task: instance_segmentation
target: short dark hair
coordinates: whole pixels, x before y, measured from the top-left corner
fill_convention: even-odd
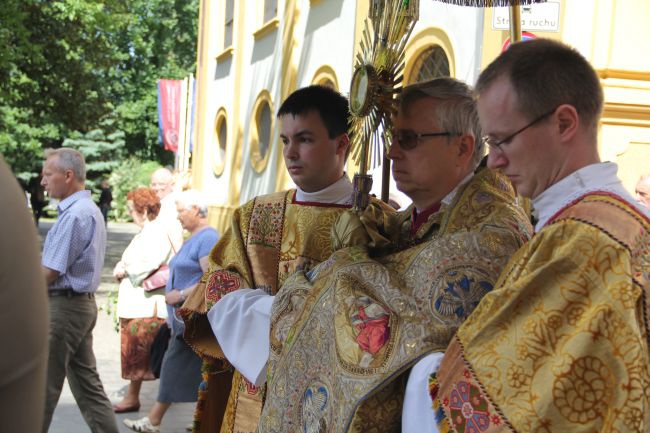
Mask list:
[[[603,107],[603,93],[597,73],[589,63],[577,50],[560,42],[547,39],[537,39],[513,44],[487,67],[480,75],[475,90],[478,95],[489,87],[500,77],[505,75],[509,80],[516,94],[519,109],[531,120],[562,104],[572,105],[576,110],[582,122],[595,134]]]
[[[328,132],[329,139],[332,139],[344,133],[349,133],[350,126],[349,117],[349,106],[347,98],[331,88],[319,85],[312,85],[294,91],[282,104],[276,117],[280,117],[289,114],[294,116],[299,115],[304,115],[312,111],[318,112]]]
[[[145,210],[147,213],[147,218],[150,220],[154,220],[158,215],[160,210],[161,204],[159,199],[155,192],[152,189],[144,187],[140,187],[127,193],[127,200],[133,201],[134,209],[140,214],[144,214]]]

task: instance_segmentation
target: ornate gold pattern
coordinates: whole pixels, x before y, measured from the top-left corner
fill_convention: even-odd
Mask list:
[[[438,375],[440,387],[448,390],[457,379],[464,358],[480,383],[484,397],[492,401],[502,415],[501,423],[511,423],[516,431],[544,432],[567,431],[578,432],[607,431],[618,432],[647,431],[649,427],[647,415],[650,408],[650,383],[647,321],[650,261],[650,223],[631,206],[617,198],[603,194],[590,194],[566,209],[513,257],[495,289],[485,297],[477,309],[460,328],[457,335],[460,351],[447,351]],[[447,398],[448,394],[441,392],[437,399]]]
[[[365,22],[360,51],[357,56],[350,92],[350,108],[352,120],[352,154],[356,163],[360,165],[360,174],[365,175],[369,167],[371,153],[375,162],[374,166],[378,165],[382,154],[382,144],[388,147],[392,121],[395,114],[394,96],[401,91],[402,75],[404,67],[405,45],[419,15],[419,0],[386,2],[377,0],[370,2],[369,17]]]
[[[432,216],[425,231],[417,232],[422,241],[384,256],[371,258],[366,247],[357,245],[339,249],[327,260],[308,272],[299,272],[289,277],[276,296],[271,319],[273,335],[279,336],[270,357],[268,395],[259,429],[261,433],[303,430],[304,417],[298,409],[306,398],[304,392],[315,383],[324,384],[328,399],[323,401],[322,417],[311,421],[313,427],[323,418],[329,432],[359,431],[361,417],[366,431],[381,431],[396,422],[400,411],[378,411],[395,403],[399,393],[388,399],[373,399],[378,390],[390,385],[421,356],[433,350],[443,350],[461,322],[485,293],[490,290],[510,255],[526,241],[533,231],[522,212],[516,210],[514,192],[498,189],[500,175],[484,169],[461,191],[452,204]],[[399,231],[411,215],[408,211],[381,219],[390,227]],[[477,212],[483,215],[483,220],[472,219],[472,226],[458,223]],[[391,239],[395,236],[380,227],[377,231]],[[444,293],[444,302],[435,301]],[[486,214],[481,206],[491,210]],[[298,300],[303,304],[292,307]]]
[[[195,351],[205,357],[207,362],[215,357],[222,359],[223,355],[207,321],[207,313],[214,303],[226,293],[238,288],[261,288],[274,295],[286,278],[298,268],[308,268],[328,257],[331,252],[330,229],[333,223],[346,208],[338,206],[293,204],[295,190],[257,197],[235,211],[229,228],[211,252],[208,271],[197,288],[183,305],[182,313],[186,324],[185,338]],[[265,388],[256,388],[235,371],[221,431],[227,433],[256,424],[260,413]]]

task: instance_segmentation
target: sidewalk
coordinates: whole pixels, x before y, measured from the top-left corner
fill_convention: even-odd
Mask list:
[[[120,401],[128,386],[128,381],[122,379],[120,372],[120,338],[114,327],[113,318],[106,313],[109,292],[118,288],[112,277],[112,269],[120,258],[122,253],[138,229],[134,224],[111,223],[108,228],[108,243],[105,264],[102,274],[102,282],[96,296],[96,300],[99,310],[97,321],[93,334],[94,338],[93,343],[99,373],[108,397],[114,403]],[[90,432],[79,410],[66,381],[48,433],[86,433]],[[195,403],[178,403],[172,405],[164,417],[161,427],[161,433],[186,433],[185,427],[192,421]],[[139,413],[116,414],[119,431],[125,433],[132,431],[124,426],[122,420],[126,418],[138,418],[146,415],[157,397],[158,381],[143,382],[140,399],[142,405]],[[41,220],[39,231],[43,238],[53,223]]]

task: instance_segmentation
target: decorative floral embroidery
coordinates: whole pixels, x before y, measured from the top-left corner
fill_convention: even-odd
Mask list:
[[[250,220],[249,244],[259,244],[270,247],[276,247],[280,245],[282,232],[281,228],[284,215],[284,203],[265,203],[263,204],[256,204],[255,208]]]
[[[461,433],[468,432],[481,432],[487,430],[490,425],[491,417],[487,400],[482,396],[479,388],[468,381],[460,381],[454,386],[449,399],[445,405],[448,406],[450,413],[450,421],[456,430]],[[464,376],[468,377],[469,371],[465,371]]]
[[[446,433],[450,431],[449,423],[445,415],[444,409],[438,396],[440,390],[437,375],[434,371],[429,378],[429,394],[432,401],[432,406],[434,414],[434,418],[440,433]],[[445,398],[443,402],[444,406],[448,405],[448,399]]]
[[[211,274],[207,282],[206,299],[211,302],[215,303],[227,294],[241,287],[240,279],[237,275],[227,271],[216,271]]]

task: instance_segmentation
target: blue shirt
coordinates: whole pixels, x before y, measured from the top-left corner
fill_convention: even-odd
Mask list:
[[[48,232],[43,248],[42,265],[53,270],[58,271],[60,275],[48,288],[52,289],[71,288],[78,292],[95,292],[99,286],[106,248],[106,231],[101,212],[92,200],[90,191],[84,190],[75,193],[60,202],[57,207],[58,213],[58,218],[55,224]]]
[[[178,252],[169,263],[170,275],[166,288],[166,293],[174,289],[181,290],[189,287],[199,282],[203,274],[199,261],[202,258],[208,256],[210,252],[219,239],[218,231],[211,227],[203,229],[186,240]],[[175,316],[175,308],[167,304],[168,314],[168,323],[173,330],[178,331],[183,320]]]

